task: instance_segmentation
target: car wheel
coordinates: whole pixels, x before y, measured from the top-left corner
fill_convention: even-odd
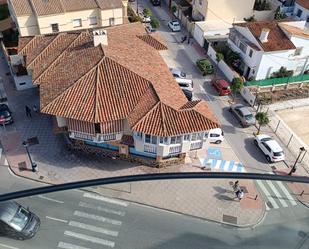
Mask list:
[[[222,141],[220,140],[218,140],[214,143],[217,144],[221,144]]]
[[[271,158],[268,156],[266,156],[266,160],[270,163],[271,163]]]
[[[255,140],[254,139],[254,143],[257,147],[258,146],[258,142]]]

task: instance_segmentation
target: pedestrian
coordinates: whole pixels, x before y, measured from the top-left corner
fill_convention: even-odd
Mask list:
[[[33,112],[38,113],[38,109],[35,104],[34,106],[33,104],[32,110],[33,108]]]
[[[31,110],[26,104],[25,108],[26,112],[26,116],[31,118],[32,117],[31,113]]]
[[[239,190],[239,181],[238,180],[233,184],[233,188],[235,192],[238,190]]]
[[[236,196],[239,200],[239,201],[244,197],[244,193],[242,189],[238,190],[237,190],[235,194],[236,194]]]

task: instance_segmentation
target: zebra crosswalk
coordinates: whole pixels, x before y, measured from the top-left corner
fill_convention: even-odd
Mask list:
[[[246,172],[246,171],[242,163],[231,160],[231,161],[215,159],[201,158],[200,159],[200,160],[202,167],[209,167],[213,170],[224,171],[235,172],[242,173]]]
[[[257,184],[259,188],[262,192],[266,202],[266,208],[267,210],[274,209],[285,208],[294,206],[298,205],[296,201],[290,193],[285,184],[279,181],[261,180],[256,180]]]
[[[67,220],[66,228],[64,229],[63,236],[57,244],[57,248],[66,249],[82,249],[105,248],[114,248],[116,244],[116,238],[118,237],[122,223],[121,218],[122,220],[126,213],[125,209],[128,205],[128,203],[120,200],[114,199],[91,193],[84,193],[80,201],[76,210],[72,210],[72,217]]]

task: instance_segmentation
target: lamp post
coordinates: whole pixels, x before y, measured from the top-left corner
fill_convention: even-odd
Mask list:
[[[22,144],[25,148],[30,161],[32,169],[32,172],[36,172],[38,171],[37,164],[33,161],[32,160],[31,156],[29,152],[29,148],[28,150],[29,144],[25,141],[24,140]]]
[[[303,147],[301,147],[297,158],[291,170],[288,175],[292,175],[292,173],[295,173],[297,168],[297,164],[300,157],[305,150],[305,148]]]
[[[139,13],[138,4],[138,0],[136,0],[137,10],[136,11],[138,15]]]

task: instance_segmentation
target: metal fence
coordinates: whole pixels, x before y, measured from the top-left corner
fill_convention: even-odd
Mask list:
[[[299,159],[299,163],[300,162],[306,165],[308,170],[309,160],[308,146],[285,124],[273,110],[266,109],[262,108],[265,109],[262,111],[268,111],[269,116],[270,120],[269,125],[274,132],[280,139],[283,144],[289,149],[292,154],[296,157],[299,155],[300,150],[301,146],[305,148],[305,151]]]
[[[262,86],[260,87],[267,86],[284,85],[284,84],[297,83],[308,81],[309,81],[309,76],[308,74],[304,74],[304,75],[288,77],[281,78],[277,78],[261,80],[257,80],[249,81],[245,82],[245,85],[250,86]]]

